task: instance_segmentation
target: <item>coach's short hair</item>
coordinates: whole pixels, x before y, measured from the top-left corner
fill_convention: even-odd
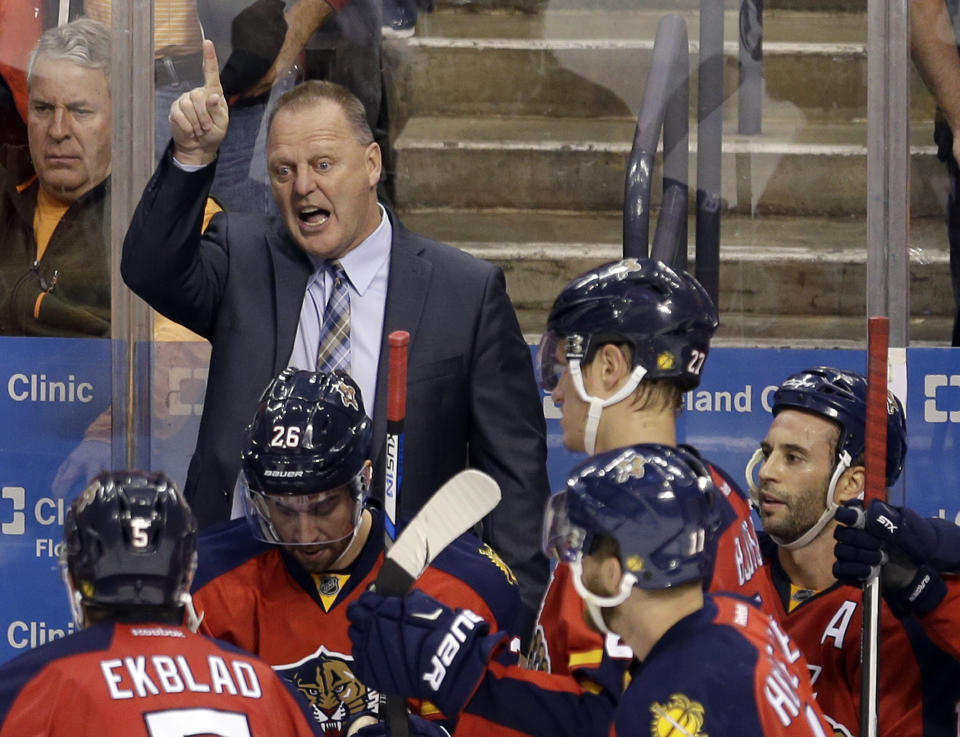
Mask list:
[[[30,56],[27,69],[28,88],[32,85],[33,72],[37,58],[41,56],[48,59],[58,61],[67,61],[86,68],[102,70],[109,86],[112,42],[110,30],[105,24],[83,17],[63,25],[46,30],[40,37]]]
[[[374,137],[368,121],[363,103],[346,87],[326,80],[308,80],[296,86],[279,97],[269,113],[268,126],[269,131],[277,114],[285,108],[299,109],[327,101],[338,105],[345,115],[360,144],[365,146],[374,142]]]

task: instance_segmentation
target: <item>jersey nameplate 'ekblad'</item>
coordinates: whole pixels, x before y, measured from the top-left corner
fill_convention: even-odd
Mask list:
[[[102,623],[34,649],[0,667],[0,737],[175,737],[198,734],[220,737],[310,737],[312,733],[306,715],[287,688],[266,664],[233,647],[190,632],[185,628],[151,623]]]
[[[293,686],[312,716],[314,731],[327,737],[339,737],[350,718],[360,712],[379,708],[379,694],[359,681],[353,673],[347,606],[373,583],[383,561],[383,515],[379,509],[372,509],[373,521],[366,545],[349,569],[312,576],[275,546],[254,540],[245,520],[235,520],[201,535],[199,542],[200,565],[193,595],[197,614],[204,613],[200,630],[255,653]],[[519,611],[519,593],[512,572],[489,547],[472,535],[463,535],[439,554],[414,585],[452,608],[469,608],[491,623],[491,630],[512,630]],[[411,702],[411,709],[425,717],[438,714],[428,702]]]

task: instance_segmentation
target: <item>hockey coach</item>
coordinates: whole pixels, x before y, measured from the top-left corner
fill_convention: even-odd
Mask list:
[[[503,501],[485,522],[484,539],[500,552],[519,579],[527,622],[531,624],[548,576],[548,564],[537,545],[541,512],[547,498],[545,425],[530,358],[499,268],[408,231],[375,194],[383,165],[360,102],[347,90],[330,82],[308,81],[281,97],[270,113],[267,147],[268,172],[280,219],[235,212],[218,214],[201,234],[201,208],[214,177],[218,149],[228,127],[228,109],[220,84],[213,44],[204,42],[204,86],[185,93],[170,108],[172,143],[145,189],[125,239],[121,267],[124,281],[154,308],[209,340],[213,350],[196,450],[190,463],[185,490],[202,526],[227,519],[238,472],[244,429],[266,384],[284,367],[327,371],[346,369],[359,385],[374,420],[373,493],[382,494],[387,370],[385,335],[397,329],[410,332],[402,512],[412,514],[439,486],[467,465],[488,472],[501,486]]]

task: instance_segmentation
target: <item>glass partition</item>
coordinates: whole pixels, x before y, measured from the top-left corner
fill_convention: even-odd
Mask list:
[[[715,277],[721,324],[701,387],[686,397],[681,435],[738,478],[768,420],[770,391],[789,373],[818,362],[865,370],[865,317],[873,284],[868,285],[868,63],[871,56],[906,46],[905,27],[871,46],[866,1],[770,2],[761,13],[754,3],[634,0],[438,0],[420,11],[413,36],[380,38],[379,3],[356,2],[355,9],[302,21],[317,26],[281,64],[248,72],[229,93],[236,160],[221,154],[217,200],[226,211],[272,212],[264,159],[265,112],[278,94],[304,78],[332,78],[355,87],[384,155],[381,195],[407,228],[500,265],[526,338],[535,346],[556,293],[578,273],[623,254],[625,179],[659,24],[670,13],[684,21],[689,53],[689,143],[667,153],[686,160],[688,194],[686,262],[693,273],[709,265],[706,229],[719,225]],[[178,93],[201,81],[198,28],[216,41],[222,67],[229,55],[227,26],[246,3],[198,3],[193,12],[176,17],[160,2],[87,2],[86,14],[110,22],[114,45],[112,179],[115,192],[112,224],[107,200],[64,249],[87,244],[76,275],[66,265],[48,272],[36,248],[36,220],[56,217],[56,203],[35,199],[44,179],[31,179],[29,136],[49,134],[23,121],[35,114],[66,116],[67,92],[50,93],[50,109],[26,109],[26,43],[14,54],[0,27],[0,68],[10,94],[2,99],[2,139],[20,163],[5,165],[0,268],[4,429],[0,439],[0,552],[10,571],[0,591],[0,660],[68,630],[68,612],[54,572],[64,506],[96,471],[109,466],[149,466],[185,484],[201,418],[210,357],[209,343],[130,296],[119,275],[120,244],[147,178],[168,141],[167,110]],[[909,344],[925,349],[905,354],[898,380],[910,414],[911,456],[901,497],[929,514],[958,515],[960,501],[943,479],[960,479],[953,457],[953,422],[960,422],[960,375],[949,346],[953,315],[945,224],[946,176],[932,141],[934,101],[911,67],[909,122],[909,315],[890,315],[909,324]],[[545,393],[543,403],[550,430],[550,476],[555,489],[576,457],[561,448],[557,409]],[[656,229],[663,197],[661,148],[654,152],[649,233]],[[41,17],[23,33],[35,39],[60,18]],[[717,103],[700,110],[698,83],[705,78]],[[51,250],[74,214],[69,209],[49,236]],[[945,491],[912,497],[911,487]],[[891,169],[905,178],[907,159]],[[720,140],[702,135],[712,124]],[[59,306],[61,295],[81,304]]]

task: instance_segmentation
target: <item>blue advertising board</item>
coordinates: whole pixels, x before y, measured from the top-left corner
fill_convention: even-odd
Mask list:
[[[58,556],[65,507],[82,487],[88,468],[84,455],[95,442],[100,463],[109,458],[108,434],[83,446],[84,435],[111,402],[110,370],[111,350],[109,340],[75,340],[31,338],[3,338],[0,354],[0,487],[0,557],[4,574],[0,579],[0,659],[4,659],[73,630],[66,595],[59,575]]]
[[[0,585],[0,662],[73,629],[57,563],[65,505],[79,492],[86,479],[109,462],[109,446],[104,440],[102,421],[110,402],[110,341],[2,337],[0,341],[0,378],[4,390],[0,396],[0,558],[4,573]],[[693,444],[708,458],[742,482],[745,465],[767,430],[772,393],[783,377],[809,366],[825,364],[865,372],[864,352],[717,348],[711,352],[702,385],[687,395],[679,423],[679,440]],[[942,348],[906,350],[905,378],[898,392],[906,402],[910,438],[904,479],[892,493],[893,500],[909,504],[923,514],[960,521],[960,463],[956,451],[960,421],[960,351]],[[151,453],[153,470],[163,470],[182,484],[199,424],[209,353],[206,343],[156,343],[153,354]],[[552,488],[560,489],[568,471],[585,456],[563,449],[558,407],[544,394],[543,405],[548,427],[548,467]]]

